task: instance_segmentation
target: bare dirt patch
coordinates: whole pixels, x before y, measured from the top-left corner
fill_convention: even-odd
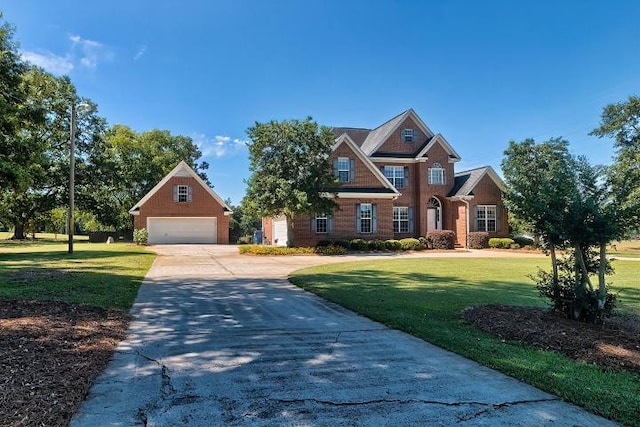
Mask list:
[[[603,368],[619,371],[623,370],[640,374],[640,319],[629,317],[607,319],[603,325],[588,324],[564,319],[544,308],[500,305],[485,305],[467,308],[463,314],[465,320],[477,326],[484,331],[509,340],[516,340],[535,347],[559,352],[575,360],[596,364]]]
[[[59,302],[47,302],[0,299],[0,426],[66,426],[80,403],[84,399],[97,375],[103,370],[116,346],[124,337],[129,318],[127,314],[120,311],[72,305]]]

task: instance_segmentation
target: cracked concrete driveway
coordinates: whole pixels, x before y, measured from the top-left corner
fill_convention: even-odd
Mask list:
[[[248,257],[238,255],[236,247],[222,246],[155,246],[159,255],[144,282],[133,309],[128,339],[122,342],[105,372],[100,376],[70,426],[228,426],[405,425],[519,425],[602,426],[613,424],[523,383],[400,332],[389,329],[288,284],[286,275],[297,268],[337,259],[325,257]]]

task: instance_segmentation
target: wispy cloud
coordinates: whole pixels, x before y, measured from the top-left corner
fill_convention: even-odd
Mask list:
[[[22,51],[21,55],[24,60],[34,65],[38,66],[55,75],[64,75],[69,73],[74,67],[74,65],[69,55],[62,56],[49,52],[41,52],[43,53],[28,51]]]
[[[195,144],[201,151],[204,157],[222,157],[228,155],[232,155],[245,150],[247,141],[239,138],[232,138],[229,136],[217,135],[212,138],[208,137],[204,134],[194,134],[193,139]]]
[[[147,50],[147,47],[148,46],[144,45],[140,47],[137,52],[133,58],[136,61],[146,54]]]
[[[109,61],[113,59],[114,55],[108,47],[101,43],[93,40],[85,39],[78,35],[72,35],[68,38],[71,40],[72,44],[71,50],[73,54],[77,53],[81,65],[90,69],[95,69],[100,61]]]

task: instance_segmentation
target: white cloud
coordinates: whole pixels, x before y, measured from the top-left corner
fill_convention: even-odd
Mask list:
[[[62,56],[49,52],[40,53],[29,51],[22,51],[21,54],[24,60],[34,65],[38,66],[55,75],[64,75],[69,73],[74,67],[70,57],[68,56]]]
[[[146,54],[147,50],[147,46],[146,45],[142,45],[144,46],[141,46],[133,58],[134,60],[138,60],[139,59]]]
[[[77,51],[80,59],[80,64],[86,68],[95,69],[100,61],[108,61],[113,59],[113,53],[106,46],[99,42],[93,40],[85,39],[77,35],[72,35],[68,38],[72,41],[72,46],[71,51],[74,55]]]
[[[232,138],[229,136],[217,135],[212,138],[202,134],[197,134],[193,136],[194,144],[201,150],[203,157],[222,157],[228,155],[232,155],[246,149],[246,141],[239,138]]]

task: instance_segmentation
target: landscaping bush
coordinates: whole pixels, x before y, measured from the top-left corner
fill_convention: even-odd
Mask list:
[[[512,246],[511,245],[515,243],[513,239],[509,238],[490,238],[488,242],[490,248],[495,248],[508,249]]]
[[[536,245],[534,239],[524,236],[514,236],[513,239],[516,244],[520,245],[520,247],[532,246]]]
[[[315,253],[315,248],[305,247],[286,247],[263,245],[243,245],[238,248],[240,254],[267,255],[307,255]]]
[[[404,238],[399,241],[401,246],[401,249],[406,251],[409,250],[413,250],[418,251],[424,249],[423,245],[418,239],[414,238]]]
[[[332,244],[327,244],[329,245],[318,246],[314,249],[317,254],[330,256],[335,255],[343,255],[347,253],[347,249],[341,246],[336,245]]]
[[[420,236],[418,239],[422,246],[422,249],[431,249],[430,244],[430,240],[429,240],[425,237]]]
[[[598,308],[598,290],[586,290],[581,287],[576,287],[575,266],[575,256],[573,251],[568,251],[565,256],[558,260],[558,293],[554,292],[553,279],[553,273],[539,269],[537,273],[529,276],[536,284],[541,296],[548,298],[551,302],[554,311],[567,318],[593,323],[600,323],[602,319],[610,316],[616,305],[617,294],[611,292],[609,286],[606,287],[605,305],[601,312]],[[591,274],[596,274],[598,270],[597,252],[589,251],[585,260],[587,271]],[[606,275],[614,273],[611,265],[607,263]]]
[[[522,247],[519,244],[515,243],[514,243],[510,245],[510,249],[519,249]]]
[[[483,249],[489,247],[489,234],[486,232],[469,232],[468,235],[468,247],[472,249]]]
[[[402,249],[402,246],[399,240],[391,239],[385,241],[385,246],[387,250],[394,251],[398,251]]]
[[[357,238],[356,239],[352,239],[350,242],[350,246],[351,250],[360,251],[368,250],[369,249],[369,245],[367,241],[363,239]]]
[[[316,245],[316,247],[324,247],[332,245],[334,245],[334,242],[330,240],[324,239],[325,240],[320,240]]]
[[[431,248],[436,249],[454,249],[456,240],[455,232],[451,230],[439,230],[435,231],[427,232],[426,238]]]
[[[148,242],[148,232],[145,227],[141,229],[136,229],[134,230],[133,241],[138,245],[146,245]]]
[[[371,250],[378,251],[382,251],[386,250],[386,245],[384,240],[378,239],[373,240],[369,241],[369,249]]]
[[[241,245],[252,244],[252,236],[242,236],[238,238],[237,244]]]
[[[342,239],[334,242],[333,243],[334,245],[342,247],[348,250],[352,249],[351,248],[351,244],[350,240]]]

